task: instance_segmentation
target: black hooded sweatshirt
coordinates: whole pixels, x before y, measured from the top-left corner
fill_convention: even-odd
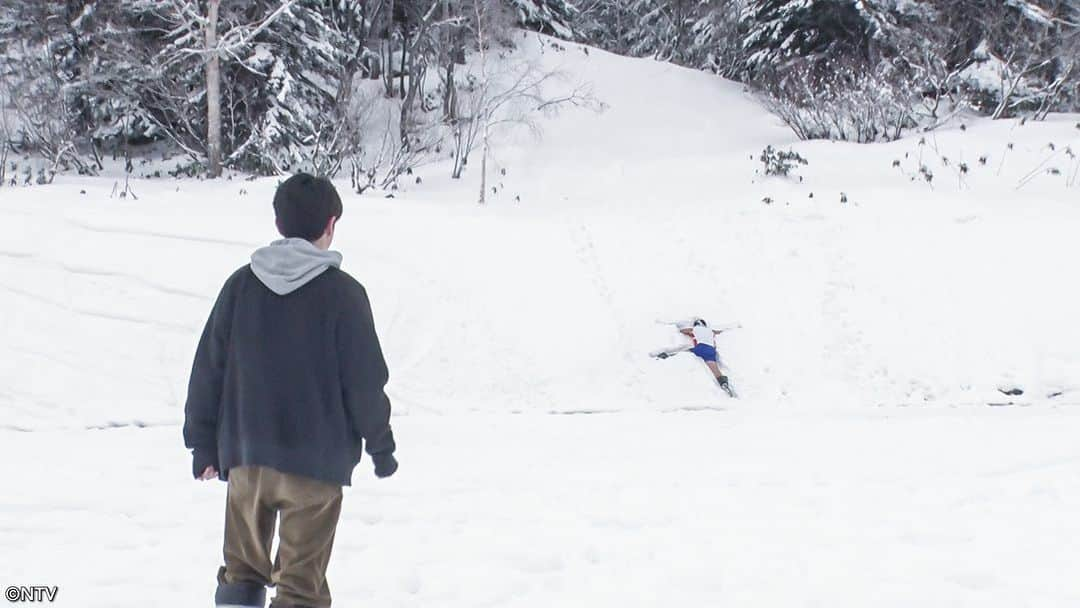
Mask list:
[[[390,424],[390,404],[384,390],[389,375],[375,330],[370,304],[364,287],[339,268],[340,255],[316,250],[309,242],[287,238],[255,253],[252,264],[239,269],[227,280],[215,304],[199,342],[190,379],[183,432],[186,446],[194,451],[196,468],[212,463],[226,480],[230,468],[246,465],[259,465],[340,485],[350,485],[352,470],[361,459],[362,447],[376,460],[390,456],[396,448]]]

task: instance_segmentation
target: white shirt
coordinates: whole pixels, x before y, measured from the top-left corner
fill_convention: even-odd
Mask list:
[[[712,329],[706,326],[694,326],[692,329],[693,337],[695,344],[705,344],[715,346],[715,336]]]

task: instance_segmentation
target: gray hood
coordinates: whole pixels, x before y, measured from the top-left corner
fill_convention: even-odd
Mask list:
[[[342,260],[341,253],[321,250],[308,241],[300,238],[288,238],[272,242],[269,246],[258,249],[251,255],[251,267],[254,273],[270,290],[279,295],[286,295],[302,287],[325,271],[329,267],[340,267]]]

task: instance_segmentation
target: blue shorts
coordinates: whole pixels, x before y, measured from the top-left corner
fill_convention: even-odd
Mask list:
[[[718,362],[718,354],[716,350],[712,345],[704,344],[696,344],[690,352],[707,362]]]

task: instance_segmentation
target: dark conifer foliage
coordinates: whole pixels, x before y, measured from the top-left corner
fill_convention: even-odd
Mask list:
[[[934,127],[961,110],[999,118],[1025,116],[1039,119],[1054,111],[1080,111],[1080,0],[301,0],[42,0],[0,3],[0,101],[20,118],[9,146],[43,153],[56,167],[94,173],[106,156],[121,154],[131,146],[158,142],[188,156],[194,172],[202,171],[215,118],[220,117],[220,146],[225,166],[263,174],[304,167],[335,172],[358,145],[357,85],[366,80],[381,81],[385,97],[401,104],[393,138],[402,157],[439,149],[424,133],[439,120],[452,129],[460,118],[456,100],[472,83],[458,72],[484,30],[487,44],[515,40],[504,28],[522,27],[619,53],[668,61],[742,80],[763,93],[773,109],[803,137],[831,137],[868,141],[895,137],[914,127]],[[207,94],[209,58],[216,58],[221,93],[211,100]],[[215,48],[207,48],[208,6],[218,4]],[[843,114],[842,126],[824,124],[820,116]]]

